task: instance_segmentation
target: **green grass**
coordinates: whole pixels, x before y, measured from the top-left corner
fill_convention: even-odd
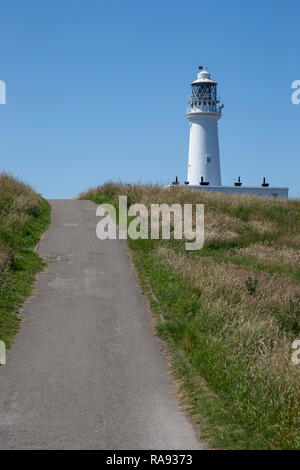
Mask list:
[[[205,204],[206,241],[202,251],[186,253],[183,241],[127,240],[143,291],[148,295],[152,311],[155,316],[157,334],[166,341],[172,353],[173,372],[179,384],[180,398],[195,422],[200,423],[201,436],[209,439],[211,447],[223,449],[300,449],[300,369],[291,363],[291,345],[293,340],[300,337],[300,285],[298,260],[300,244],[300,201],[271,200],[255,197],[241,197],[195,192],[179,188],[169,191],[156,187],[137,185],[126,185],[110,183],[80,196],[98,203],[111,202],[117,207],[119,195],[128,195],[128,203],[161,203],[188,202]],[[249,279],[258,279],[253,289],[249,289]]]
[[[37,194],[28,186],[6,174],[0,174],[0,181],[0,340],[4,341],[7,348],[11,347],[20,323],[20,317],[18,312],[24,301],[32,292],[36,275],[45,265],[34,249],[50,222],[50,207],[47,201]]]

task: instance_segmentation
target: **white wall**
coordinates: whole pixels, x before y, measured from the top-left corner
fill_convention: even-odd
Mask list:
[[[218,126],[217,119],[221,116],[216,113],[213,116],[205,115],[199,117],[200,112],[196,115],[191,113],[187,115],[190,122],[189,160],[188,167],[188,174],[187,178],[190,184],[194,185],[198,185],[201,179],[201,176],[212,185],[217,186],[221,186],[221,178],[218,134]],[[208,156],[210,158],[210,162],[206,160]]]
[[[195,190],[202,190],[222,193],[229,194],[233,193],[234,194],[248,194],[265,196],[269,197],[273,197],[288,198],[288,194],[289,188],[283,187],[249,187],[243,186],[239,187],[231,186],[211,186],[189,185],[188,187]]]

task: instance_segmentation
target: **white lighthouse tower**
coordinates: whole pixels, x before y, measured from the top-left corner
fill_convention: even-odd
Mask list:
[[[199,66],[200,71],[196,80],[191,83],[191,94],[186,115],[190,125],[189,155],[188,164],[188,172],[186,185],[193,190],[203,190],[211,192],[217,192],[225,194],[249,194],[262,196],[288,198],[289,187],[271,187],[264,176],[261,184],[257,186],[244,186],[239,175],[233,186],[222,185],[221,177],[219,147],[218,130],[218,120],[221,118],[224,105],[220,105],[217,96],[217,83],[211,79],[210,73]],[[171,184],[177,186],[179,183],[177,176],[176,180]]]
[[[187,118],[190,123],[189,158],[188,163],[188,174],[187,179],[190,185],[213,186],[221,186],[221,177],[218,134],[218,121],[221,117],[221,110],[224,106],[220,106],[217,97],[217,83],[211,79],[210,74],[199,66],[200,71],[196,80],[191,83],[191,94],[187,111]]]

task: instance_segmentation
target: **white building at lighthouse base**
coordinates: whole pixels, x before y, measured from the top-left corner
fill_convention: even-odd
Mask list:
[[[259,196],[264,196],[274,198],[288,198],[289,187],[275,187],[245,186],[213,186],[189,185],[188,188],[195,190],[201,190],[213,192],[217,192],[225,194],[249,194]]]

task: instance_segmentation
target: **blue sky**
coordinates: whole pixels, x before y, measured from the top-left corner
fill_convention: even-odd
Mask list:
[[[208,1],[150,0],[117,0],[113,2],[98,0],[9,0],[0,4],[0,37],[1,49],[0,78],[7,84],[7,105],[0,105],[0,167],[27,181],[47,198],[74,197],[81,191],[109,180],[168,183],[177,175],[182,182],[186,177],[189,127],[185,112],[190,82],[195,78],[199,64],[206,66],[219,84],[218,92],[225,105],[219,128],[223,184],[232,184],[232,179],[240,175],[245,184],[258,184],[264,175],[274,185],[290,186],[290,196],[300,196],[300,175],[299,140],[300,106],[291,103],[291,83],[300,78],[299,18],[300,6],[297,0]]]

